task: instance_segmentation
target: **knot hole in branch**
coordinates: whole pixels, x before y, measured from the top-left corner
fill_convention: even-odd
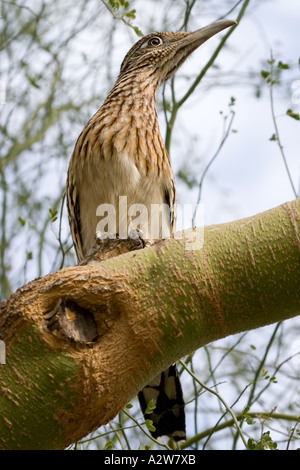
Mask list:
[[[97,311],[92,311],[79,305],[74,300],[66,299],[60,299],[52,309],[46,313],[44,317],[46,321],[46,328],[57,336],[63,336],[68,338],[73,341],[81,343],[89,343],[94,342],[109,329],[113,321],[109,322],[107,312],[107,307],[104,305],[97,306]],[[101,314],[102,321],[98,322]],[[96,310],[94,306],[92,310]]]

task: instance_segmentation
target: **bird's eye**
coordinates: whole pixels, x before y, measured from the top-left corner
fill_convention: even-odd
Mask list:
[[[154,37],[153,37],[149,39],[147,44],[149,45],[147,46],[157,46],[161,44],[163,43],[161,42],[163,42],[161,38],[157,36],[156,38],[156,36]]]

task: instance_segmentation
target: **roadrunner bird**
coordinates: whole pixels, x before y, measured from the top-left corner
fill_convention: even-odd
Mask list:
[[[190,54],[212,36],[235,23],[230,20],[222,20],[191,33],[182,31],[176,32],[156,32],[143,37],[130,49],[123,61],[117,81],[102,106],[85,126],[77,141],[70,162],[67,181],[67,201],[70,227],[76,253],[79,263],[94,245],[97,225],[100,215],[105,215],[96,208],[104,204],[111,204],[115,209],[115,224],[109,226],[115,234],[122,232],[127,238],[130,223],[135,223],[130,216],[119,208],[120,196],[126,196],[127,208],[137,203],[146,208],[149,218],[140,224],[141,232],[146,239],[150,236],[150,222],[151,205],[156,204],[163,205],[162,220],[169,228],[171,235],[175,229],[175,221],[174,212],[176,200],[174,178],[169,159],[159,130],[156,107],[156,96],[158,88],[176,72]],[[156,400],[156,407],[151,415],[147,414],[147,418],[152,420],[156,430],[152,433],[154,437],[167,435],[175,440],[185,439],[185,417],[183,395],[175,364],[152,380],[150,384],[139,393],[139,399],[143,414],[151,398]],[[160,239],[164,236],[161,228],[157,232]]]

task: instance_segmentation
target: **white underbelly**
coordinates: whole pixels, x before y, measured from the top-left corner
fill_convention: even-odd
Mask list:
[[[82,177],[83,181],[81,187],[86,189],[80,195],[80,213],[81,231],[84,255],[94,244],[97,231],[114,237],[117,233],[122,238],[127,238],[131,228],[138,228],[145,238],[167,238],[170,234],[170,220],[169,209],[164,200],[164,175],[159,177],[151,171],[147,176],[140,173],[133,161],[125,155],[120,154],[119,159],[115,157],[109,160],[98,160],[97,166],[84,171]]]

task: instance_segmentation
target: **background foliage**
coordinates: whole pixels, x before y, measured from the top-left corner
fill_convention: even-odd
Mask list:
[[[230,37],[225,34],[213,39],[200,49],[160,92],[158,98],[160,124],[175,171],[179,203],[204,203],[206,224],[217,223],[253,214],[296,197],[299,176],[299,56],[289,40],[299,23],[299,13],[293,1],[273,0],[130,0],[81,0],[77,2],[57,0],[3,0],[0,7],[1,34],[0,47],[0,179],[1,183],[0,206],[1,227],[0,240],[0,290],[2,300],[18,287],[33,278],[75,263],[67,219],[64,192],[68,163],[76,140],[83,126],[104,100],[117,75],[122,58],[139,35],[158,30],[195,29],[224,17],[239,18],[239,26]],[[300,345],[297,335],[300,321],[294,320],[220,341],[206,347],[182,361],[180,366],[187,408],[188,448],[220,449],[224,448],[291,449],[298,448]],[[135,448],[160,445],[152,442],[137,405],[134,400],[115,420],[80,443],[73,444],[77,448]]]

